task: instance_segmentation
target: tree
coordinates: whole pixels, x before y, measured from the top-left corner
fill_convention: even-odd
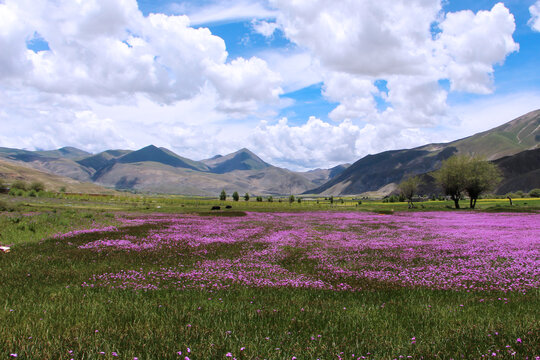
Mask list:
[[[460,209],[459,201],[464,190],[466,175],[466,165],[469,157],[464,155],[455,155],[442,162],[442,167],[433,174],[436,181],[442,188],[445,194],[446,195],[451,197],[455,204],[456,209]]]
[[[297,197],[297,202],[300,204],[302,201],[303,200],[299,197]]]
[[[329,201],[330,199],[330,204],[333,204],[334,200],[334,197],[332,196],[330,196]]]
[[[244,196],[244,199],[246,202],[249,201],[250,197],[250,195],[246,192]]]
[[[268,202],[273,202],[273,197],[271,196],[270,195],[267,199]]]
[[[262,202],[263,200],[262,196],[257,196],[256,199],[257,202]]]
[[[420,178],[417,176],[413,177],[410,177],[404,180],[399,184],[399,188],[402,196],[406,199],[407,199],[409,206],[409,208],[414,208],[413,198],[416,193],[418,192],[418,188],[421,182]]]
[[[237,191],[235,191],[232,196],[233,200],[235,201],[239,201],[239,195]]]
[[[290,195],[289,199],[289,203],[292,204],[295,200],[295,199],[294,195]]]
[[[227,196],[225,191],[224,188],[220,194],[220,199],[221,201],[225,201]]]
[[[463,193],[466,192],[470,198],[470,207],[474,208],[478,198],[482,193],[491,189],[497,185],[501,178],[499,170],[495,165],[477,157],[472,157],[465,155],[455,155],[444,161],[440,169],[433,174],[437,182],[442,188],[445,194],[451,197],[455,204],[456,209],[460,209],[459,201]]]
[[[494,189],[501,180],[501,176],[500,171],[495,164],[489,162],[476,157],[469,159],[466,170],[465,190],[470,198],[470,208],[474,209],[478,198],[484,192]]]

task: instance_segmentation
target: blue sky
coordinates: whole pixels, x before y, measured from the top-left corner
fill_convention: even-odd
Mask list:
[[[272,0],[97,0],[81,3],[64,0],[5,0],[0,3],[0,14],[5,21],[0,26],[0,44],[5,50],[0,56],[0,118],[4,130],[0,132],[0,146],[47,149],[68,145],[95,152],[111,148],[140,148],[151,143],[169,148],[186,157],[201,159],[247,147],[272,164],[302,170],[354,161],[370,153],[456,139],[495,127],[540,106],[540,0],[485,1],[443,0],[316,0]]]

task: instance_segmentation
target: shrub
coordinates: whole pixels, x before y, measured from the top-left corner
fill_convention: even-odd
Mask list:
[[[538,189],[534,189],[529,192],[529,197],[540,197],[540,189],[536,188]]]
[[[224,188],[220,194],[220,199],[221,201],[225,201],[227,196],[225,191]]]
[[[244,199],[246,202],[249,201],[250,197],[249,193],[246,192],[244,196]]]
[[[37,197],[37,192],[33,189],[29,191],[28,194],[29,197]]]
[[[34,191],[37,192],[44,191],[45,189],[45,185],[41,182],[37,181],[30,183],[29,189]]]
[[[289,199],[289,203],[293,204],[292,203],[296,200],[295,199],[294,195],[290,195]]]
[[[271,196],[270,195],[267,199],[268,202],[273,202],[273,197]]]
[[[28,184],[24,181],[21,180],[17,180],[11,184],[11,189],[17,189],[25,191],[28,190]]]
[[[257,196],[256,199],[257,202],[262,202],[263,200],[262,196]]]
[[[233,200],[235,201],[239,201],[239,195],[237,191],[235,191],[232,196]]]

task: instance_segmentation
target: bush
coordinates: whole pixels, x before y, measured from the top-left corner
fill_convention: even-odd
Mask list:
[[[239,195],[237,191],[235,191],[232,196],[233,200],[235,201],[239,201]]]
[[[14,196],[23,196],[25,193],[25,191],[20,189],[12,188],[11,188],[9,192],[9,195]]]
[[[11,189],[16,189],[25,191],[28,190],[28,185],[25,181],[19,180],[17,180],[11,184]]]
[[[529,197],[536,197],[534,198],[540,197],[540,189],[534,189],[529,192]]]
[[[29,191],[28,194],[29,197],[37,197],[37,192],[33,189]]]
[[[271,196],[270,195],[267,199],[268,202],[273,202],[273,197]]]
[[[9,205],[5,202],[0,200],[0,211],[8,211],[11,209],[7,206]]]
[[[262,196],[257,196],[256,199],[257,202],[262,202],[263,200]]]
[[[30,183],[29,189],[35,191],[36,193],[45,190],[45,185],[41,182],[37,181]]]

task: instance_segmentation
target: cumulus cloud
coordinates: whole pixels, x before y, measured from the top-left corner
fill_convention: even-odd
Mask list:
[[[345,0],[338,2],[327,0],[307,1],[271,0],[272,4],[281,11],[276,20],[286,36],[299,46],[308,50],[315,59],[319,61],[325,74],[325,96],[340,103],[329,116],[333,119],[362,118],[393,120],[430,126],[443,116],[447,108],[446,102],[447,92],[439,87],[438,80],[450,79],[451,90],[485,94],[493,92],[493,65],[503,63],[506,57],[520,48],[512,37],[516,27],[514,17],[502,3],[496,4],[490,11],[465,11],[443,14],[440,0],[394,1]],[[374,81],[382,79],[389,82],[389,92],[386,98],[393,116],[374,115],[374,96],[382,95],[368,88]]]
[[[332,124],[315,117],[310,117],[306,124],[296,125],[289,124],[288,119],[284,118],[275,123],[261,122],[257,128],[250,133],[251,142],[250,147],[265,158],[273,160],[275,164],[293,169],[302,170],[323,166],[328,167],[347,162],[353,162],[370,153],[376,153],[391,148],[407,147],[422,144],[427,138],[419,129],[406,129],[388,125],[376,126],[372,124],[365,125],[358,125],[349,120],[345,120],[337,124]]]
[[[278,76],[269,70],[264,61],[256,58],[227,62],[228,55],[224,40],[214,35],[206,28],[193,28],[187,16],[170,16],[154,13],[145,18],[139,10],[135,0],[94,0],[82,2],[38,0],[7,0],[0,8],[0,12],[8,21],[3,21],[0,33],[0,44],[11,50],[0,55],[0,62],[7,71],[0,70],[0,76],[18,76],[25,85],[47,92],[62,94],[78,94],[93,97],[124,97],[139,93],[143,93],[159,102],[168,103],[194,97],[206,86],[214,86],[219,95],[229,102],[234,100],[229,94],[245,94],[236,106],[241,109],[243,103],[252,103],[277,98],[281,90]],[[36,32],[48,43],[50,50],[36,52],[26,49],[25,39],[30,38]],[[241,80],[224,86],[221,78],[215,75],[216,68]],[[267,87],[267,95],[252,91],[253,80],[249,76],[256,76],[259,89]]]
[[[529,9],[531,16],[529,23],[532,29],[536,31],[540,32],[540,1],[536,1]]]
[[[333,72],[326,75],[323,91],[323,95],[333,102],[338,102],[341,104],[330,113],[330,118],[337,121],[339,120],[355,118],[366,118],[371,115],[374,116],[376,112],[376,104],[373,95],[378,94],[379,90],[374,85],[373,81],[360,77],[343,73]]]
[[[481,11],[476,14],[469,10],[446,14],[446,19],[439,25],[442,30],[438,42],[442,47],[445,54],[449,57],[448,66],[448,77],[451,82],[451,89],[476,93],[491,93],[493,89],[493,65],[504,62],[507,55],[519,50],[519,45],[513,41],[512,35],[515,30],[515,22],[514,17],[502,3],[498,3],[489,11]]]
[[[361,75],[380,76],[391,74],[407,74],[425,71],[425,65],[430,55],[429,43],[431,38],[430,27],[441,8],[440,0],[418,0],[406,1],[384,0],[377,1],[359,0],[346,0],[337,2],[329,0],[310,1],[306,0],[293,1],[283,0],[270,1],[280,10],[277,20],[287,37],[300,46],[310,49],[321,60],[322,64],[335,71]]]

